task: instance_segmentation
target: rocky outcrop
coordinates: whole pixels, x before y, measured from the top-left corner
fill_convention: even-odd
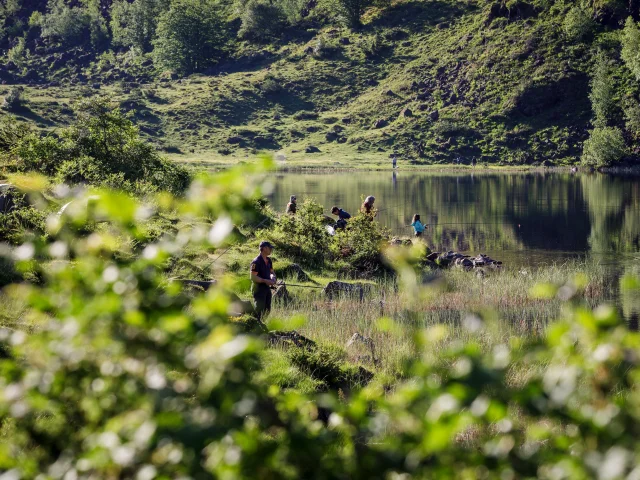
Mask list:
[[[278,276],[283,278],[294,279],[299,282],[308,282],[312,281],[308,275],[299,265],[294,263],[287,266],[278,271]]]
[[[502,264],[502,261],[497,261],[484,254],[480,254],[475,257],[473,257],[449,250],[448,252],[444,253],[435,252],[429,255],[427,259],[435,262],[439,267],[444,268],[454,266],[466,269],[471,269],[477,267],[501,268]]]
[[[375,364],[375,366],[379,366],[380,362],[376,354],[374,341],[370,337],[364,336],[357,332],[356,331],[345,346],[347,353],[352,355],[356,361]],[[364,347],[365,352],[364,355],[361,351]]]
[[[10,184],[0,184],[0,214],[8,213],[15,208],[14,196],[16,192],[15,188]]]
[[[344,296],[357,296],[362,301],[363,301],[365,293],[369,292],[370,286],[362,283],[354,283],[354,284],[338,281],[332,281],[327,284],[323,290],[323,292],[328,299]]]

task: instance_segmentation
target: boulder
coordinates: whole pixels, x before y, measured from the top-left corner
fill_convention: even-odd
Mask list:
[[[278,276],[286,278],[292,278],[300,282],[308,282],[312,280],[304,271],[299,265],[294,263],[287,266],[278,271]]]
[[[406,118],[414,116],[412,110],[407,107],[408,108],[404,108],[400,113],[400,116]]]
[[[387,125],[387,121],[383,119],[379,119],[374,122],[374,128],[378,129],[381,128],[385,127]]]
[[[16,192],[15,188],[10,184],[0,184],[0,214],[4,214],[9,212],[15,208],[15,201],[14,197]]]
[[[227,143],[232,144],[238,144],[242,143],[243,140],[242,137],[238,136],[232,136],[228,138],[227,139]]]
[[[331,142],[336,141],[338,138],[338,134],[335,132],[327,132],[325,135],[325,137],[326,141]]]
[[[351,122],[351,118],[347,117],[343,117],[341,121],[342,121],[342,123],[346,124],[350,124]]]
[[[433,122],[437,121],[439,118],[439,111],[435,110],[429,114],[429,119]]]
[[[344,296],[358,296],[361,301],[364,299],[365,290],[368,290],[368,287],[361,283],[354,283],[354,284],[338,281],[332,281],[327,284],[323,290],[323,292],[328,299]]]
[[[373,341],[370,337],[364,336],[356,332],[350,339],[345,346],[347,353],[357,361],[371,363],[378,366],[380,362],[376,354],[375,345]]]
[[[285,284],[278,284],[273,294],[272,299],[277,302],[281,302],[287,305],[292,299],[289,293]]]
[[[310,145],[305,148],[305,153],[319,153],[320,151],[321,150],[317,147],[312,145]]]

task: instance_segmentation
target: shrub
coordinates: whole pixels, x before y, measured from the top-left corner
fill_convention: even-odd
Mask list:
[[[282,10],[278,5],[257,0],[250,0],[244,4],[241,16],[241,26],[238,32],[240,38],[258,41],[263,41],[280,33],[284,20],[284,14]]]
[[[563,26],[564,31],[567,38],[573,41],[581,41],[586,40],[591,37],[596,26],[595,22],[589,13],[580,6],[574,6],[566,15]]]
[[[310,2],[307,0],[280,0],[279,4],[285,17],[289,24],[294,25],[300,22],[303,18],[309,14],[309,9],[313,8],[314,2]]]
[[[7,55],[7,59],[15,64],[19,68],[23,68],[27,59],[29,55],[28,49],[26,47],[26,41],[24,37],[20,37],[17,42],[15,46],[8,51]]]
[[[281,251],[293,255],[304,263],[317,266],[323,264],[329,249],[330,237],[326,230],[322,205],[308,198],[299,206],[295,215],[282,215],[277,221],[275,226],[270,233],[270,237]]]
[[[138,182],[160,189],[178,193],[185,189],[189,180],[189,175],[184,169],[159,157],[154,148],[140,139],[137,128],[115,107],[105,99],[92,99],[81,102],[76,108],[77,118],[75,124],[61,131],[59,139],[49,136],[42,138],[34,134],[27,135],[15,149],[21,170],[35,171],[56,177],[60,180],[74,183],[85,182],[92,184],[117,186],[119,182],[124,189],[139,188],[130,186]]]
[[[620,161],[626,156],[628,152],[621,130],[616,127],[602,127],[593,129],[590,133],[590,137],[585,142],[583,146],[582,161],[585,165],[600,167],[605,166],[610,166]]]
[[[30,128],[29,124],[17,121],[16,118],[10,115],[3,115],[0,119],[0,152],[8,153],[19,144],[22,139],[30,133]]]
[[[340,19],[349,27],[355,29],[359,28],[361,25],[361,18],[367,8],[373,4],[372,0],[334,0],[334,4],[336,12]]]
[[[390,238],[390,231],[378,222],[372,220],[370,216],[360,213],[348,220],[347,227],[343,230],[338,229],[332,240],[330,248],[334,258],[343,258],[348,260],[346,268],[343,272],[349,276],[368,277],[383,274],[390,271],[381,255],[383,243]]]
[[[384,46],[382,38],[377,32],[376,34],[369,36],[363,37],[359,43],[361,49],[364,54],[367,58],[372,57],[378,55]]]
[[[604,53],[600,51],[596,57],[595,70],[591,82],[591,91],[589,95],[591,102],[594,115],[593,125],[597,127],[606,127],[610,121],[614,112],[615,106],[615,90],[612,77],[609,72],[609,67],[608,60]]]
[[[332,40],[327,40],[325,37],[321,36],[316,41],[313,47],[313,56],[317,58],[329,58],[335,55],[340,49],[340,48],[336,42]]]
[[[268,74],[264,79],[260,85],[261,91],[266,94],[275,94],[281,92],[283,88],[282,84],[282,80],[276,78]]]
[[[622,45],[621,56],[626,65],[638,81],[640,81],[640,30],[634,20],[630,16],[626,22],[622,37]]]
[[[42,20],[42,37],[61,42],[70,45],[81,43],[89,36],[90,25],[92,20],[86,8],[82,7],[71,7],[66,4],[64,0],[52,0],[48,6],[48,11],[44,16]]]
[[[218,4],[210,0],[174,0],[168,10],[160,16],[156,32],[158,36],[154,42],[154,55],[157,62],[166,68],[175,70],[182,73],[188,74],[205,70],[216,63],[220,57],[226,40],[222,24],[222,11]]]
[[[8,111],[16,111],[22,106],[23,102],[23,97],[24,87],[20,86],[15,86],[10,88],[8,92],[3,101],[2,108]]]
[[[0,195],[6,195],[10,196],[11,202],[11,208],[7,211],[0,211],[0,243],[5,242],[15,245],[19,244],[28,239],[33,232],[43,235],[46,213],[30,204],[26,195],[13,187],[0,190]],[[0,286],[4,286],[6,281],[0,280]],[[0,267],[4,264],[0,256]],[[13,269],[8,275],[14,275]]]

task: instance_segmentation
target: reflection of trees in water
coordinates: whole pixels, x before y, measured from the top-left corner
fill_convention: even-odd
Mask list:
[[[330,174],[288,174],[278,182],[273,200],[275,208],[283,209],[290,194],[298,194],[299,200],[310,195],[325,205],[326,211],[335,203],[352,213],[356,213],[364,196],[374,194],[379,211],[378,220],[391,228],[394,233],[410,235],[413,230],[405,227],[414,213],[419,213],[424,223],[438,223],[424,233],[428,243],[439,248],[451,248],[468,251],[509,249],[518,250],[587,251],[590,247],[597,251],[637,250],[640,228],[639,181],[598,175],[591,176],[550,173],[501,173],[459,174],[412,172],[357,172]]]
[[[592,226],[589,238],[589,245],[594,252],[633,252],[640,250],[640,183],[637,178],[632,180],[619,176],[594,175],[580,175],[583,190]]]

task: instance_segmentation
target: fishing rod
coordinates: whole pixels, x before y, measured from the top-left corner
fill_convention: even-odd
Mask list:
[[[290,286],[304,288],[319,289],[323,289],[326,287],[322,286],[311,286],[298,284],[280,283],[282,284],[277,284],[273,286],[276,287],[283,286],[287,287]]]

